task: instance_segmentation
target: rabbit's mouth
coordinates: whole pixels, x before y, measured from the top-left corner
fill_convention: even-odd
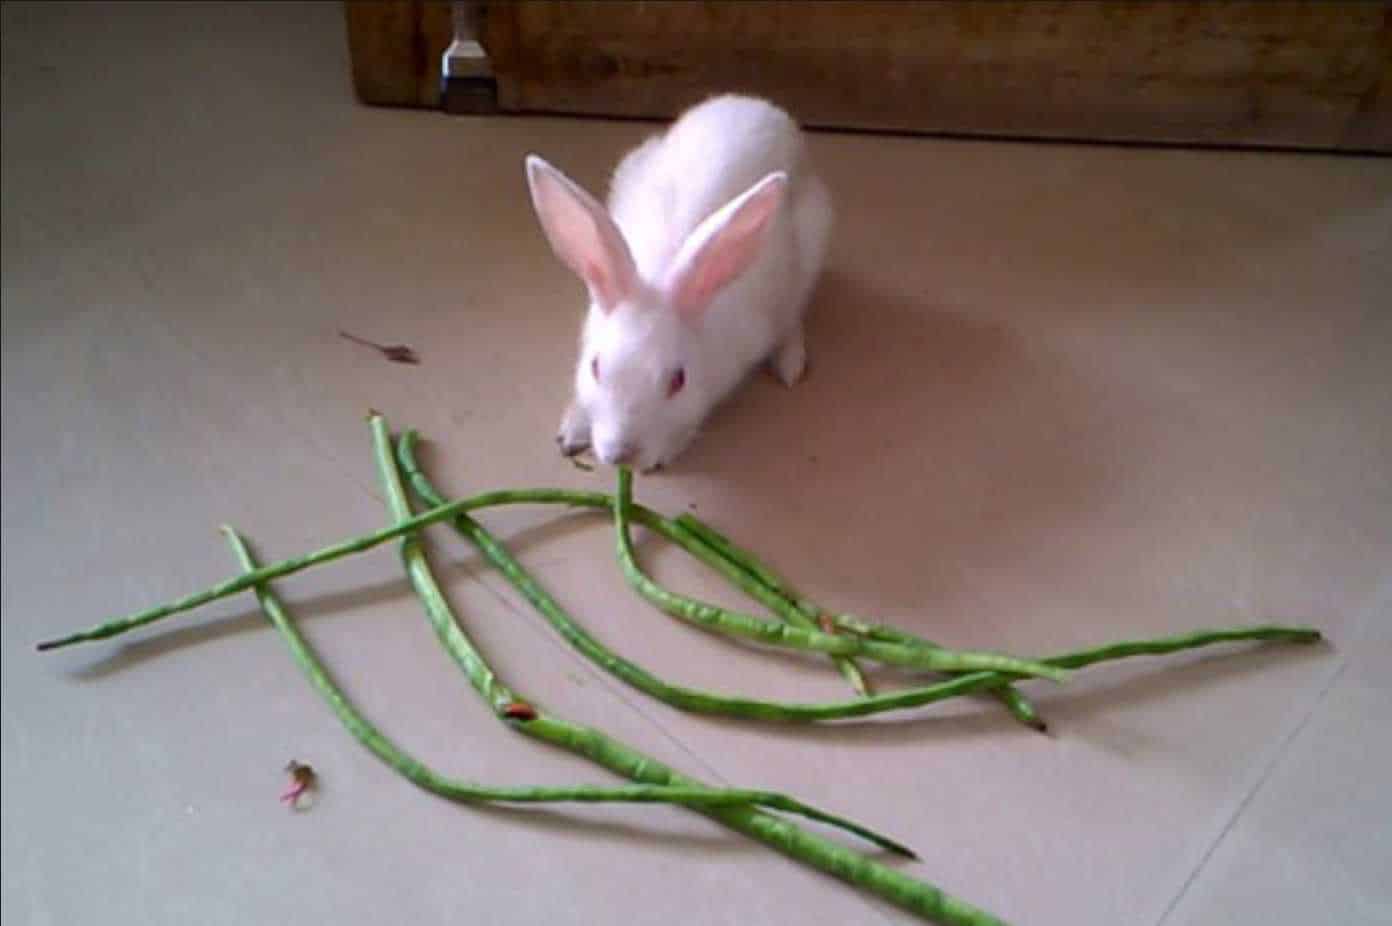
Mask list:
[[[639,468],[643,455],[635,444],[628,443],[622,443],[609,446],[595,447],[595,455],[600,462],[612,466],[627,466]]]

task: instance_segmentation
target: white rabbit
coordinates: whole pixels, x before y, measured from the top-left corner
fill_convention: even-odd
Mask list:
[[[557,440],[564,455],[574,455],[591,446],[600,462],[649,470],[672,461],[686,448],[711,410],[765,360],[790,387],[801,378],[806,361],[802,320],[826,250],[834,212],[826,188],[809,167],[800,129],[784,111],[763,100],[725,94],[686,111],[665,133],[650,138],[621,160],[613,175],[607,209],[541,157],[528,155],[526,168],[533,205],[554,252],[586,284],[590,300],[575,377],[575,396],[563,416]]]

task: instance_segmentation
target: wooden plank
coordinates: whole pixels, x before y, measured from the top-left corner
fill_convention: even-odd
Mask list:
[[[713,91],[741,90],[775,97],[812,126],[997,136],[1392,150],[1387,69],[1392,2],[1276,2],[1272,0],[1116,2],[863,2],[859,0],[772,0],[755,3],[658,1],[654,2],[489,3],[482,21],[482,40],[492,62],[502,111],[666,118]]]
[[[354,89],[359,101],[375,105],[430,107],[438,106],[441,98],[441,56],[452,39],[453,29],[450,3],[422,0],[345,0],[344,4]]]
[[[1381,61],[1380,77],[1361,97],[1340,146],[1346,150],[1366,150],[1392,152],[1392,11],[1384,19],[1374,58]]]

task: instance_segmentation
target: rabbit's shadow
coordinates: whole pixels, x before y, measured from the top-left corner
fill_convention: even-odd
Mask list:
[[[1098,422],[1116,411],[1106,397],[1115,384],[1094,383],[1027,344],[1008,327],[939,306],[915,305],[860,278],[830,272],[818,290],[809,319],[809,375],[792,390],[760,375],[710,418],[706,434],[670,474],[674,480],[718,485],[719,507],[733,514],[739,542],[766,555],[799,585],[806,576],[845,605],[876,606],[884,618],[940,628],[967,619],[980,571],[1008,567],[1011,560],[1055,539],[1059,531],[1121,489],[1110,475],[1126,472],[1126,447],[1113,445]]]

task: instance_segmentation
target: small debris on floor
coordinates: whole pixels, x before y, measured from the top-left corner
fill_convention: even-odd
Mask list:
[[[415,365],[420,362],[418,357],[412,348],[406,345],[399,344],[393,345],[383,345],[357,336],[345,331],[341,330],[337,333],[342,338],[356,344],[377,350],[387,359],[392,362]]]
[[[291,776],[291,783],[289,787],[280,797],[281,802],[288,804],[291,808],[296,810],[301,809],[301,801],[304,796],[315,789],[317,785],[317,777],[312,767],[292,759],[285,767],[285,771]]]

